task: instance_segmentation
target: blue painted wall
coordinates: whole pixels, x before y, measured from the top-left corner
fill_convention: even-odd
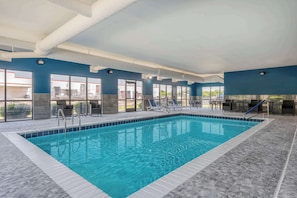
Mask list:
[[[117,94],[118,79],[137,80],[143,80],[140,73],[136,73],[112,69],[114,73],[108,74],[107,69],[101,70],[97,73],[91,73],[89,70],[89,65],[80,64],[78,63],[68,62],[50,59],[44,59],[45,63],[44,65],[37,65],[37,59],[33,58],[29,59],[15,59],[11,62],[0,61],[0,68],[3,69],[15,70],[28,71],[33,73],[33,89],[34,93],[50,93],[50,75],[53,74],[69,75],[76,76],[88,77],[97,78],[101,78],[102,82],[102,94]],[[153,83],[164,84],[178,85],[187,86],[187,82],[178,82],[174,83],[169,79],[158,81],[154,78],[152,79],[143,81],[144,90],[144,95],[152,95],[152,87]]]
[[[151,79],[147,79],[143,80],[143,95],[153,95],[153,89],[152,89],[154,81]]]
[[[124,71],[111,69],[113,70],[113,72],[112,74],[108,74],[107,70],[102,70],[97,73],[99,74],[97,77],[101,78],[102,82],[102,93],[105,94],[118,94],[118,79],[137,80],[142,80],[141,78],[141,74]]]
[[[208,83],[204,84],[198,83],[191,85],[192,92],[192,96],[202,96],[202,87],[211,86],[225,86],[225,95],[271,94],[297,94],[297,66],[287,66],[285,67],[242,71],[236,72],[226,72],[224,78],[224,84],[220,83]],[[33,86],[34,93],[50,93],[50,74],[58,74],[90,77],[102,79],[102,94],[117,94],[117,79],[142,80],[140,75],[142,74],[117,70],[113,70],[113,74],[108,74],[106,70],[102,70],[97,73],[89,73],[89,65],[75,63],[49,59],[45,59],[45,65],[37,65],[37,59],[31,58],[33,59],[15,59],[11,62],[0,61],[0,68],[3,69],[28,71],[32,72],[34,81]],[[155,78],[151,79],[143,80],[144,84],[144,95],[152,95],[152,87],[153,83],[162,84],[169,84],[175,86],[180,85],[187,86],[187,82],[173,82],[169,79],[159,81]],[[266,75],[262,76],[258,75],[260,71],[265,71]]]
[[[224,74],[225,90],[225,95],[245,95],[252,94],[257,95],[270,94],[268,95],[275,94],[297,94],[297,66],[285,66],[287,67],[282,67],[265,69],[251,70],[235,72],[228,72]],[[260,71],[265,71],[266,74],[263,76],[259,75]]]
[[[3,69],[16,70],[29,71],[33,73],[33,80],[34,78],[33,87],[34,93],[50,93],[50,75],[53,74],[69,75],[86,77],[101,78],[102,80],[102,94],[117,94],[117,81],[119,78],[133,80],[141,80],[141,74],[117,70],[113,70],[112,74],[107,74],[107,69],[101,70],[97,73],[91,73],[89,70],[89,65],[80,64],[71,62],[68,62],[50,59],[44,59],[45,63],[44,65],[37,65],[37,59],[15,59],[11,62],[0,61],[0,68]]]
[[[198,96],[197,93],[197,83],[195,83],[190,86],[191,88],[191,96]]]

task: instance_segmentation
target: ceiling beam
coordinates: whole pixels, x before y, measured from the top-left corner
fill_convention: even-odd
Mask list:
[[[80,15],[87,17],[91,17],[92,15],[92,5],[85,2],[83,2],[79,0],[47,0],[50,2],[67,9],[72,11]]]
[[[93,3],[92,8],[92,16],[89,18],[79,15],[78,15],[54,31],[42,40],[37,42],[35,52],[42,55],[45,55],[49,53],[51,49],[64,42],[83,31],[92,26],[98,23],[128,6],[137,0],[98,0],[97,2]]]
[[[211,82],[224,82],[224,78],[217,74],[198,74],[191,72],[183,70],[173,68],[146,61],[137,60],[130,57],[124,56],[103,51],[95,49],[85,47],[73,44],[64,44],[56,47],[52,50],[50,54],[44,56],[33,52],[16,52],[0,51],[0,60],[10,61],[14,58],[38,58],[42,57],[55,59],[65,61],[75,62],[88,65],[97,65],[99,64],[104,67],[128,71],[141,73],[149,75],[155,76],[159,75],[161,77],[172,78],[180,80],[196,82],[202,83]],[[16,40],[3,37],[0,36],[0,44],[5,44],[9,46],[21,47],[25,50],[31,50],[34,45],[33,43]]]

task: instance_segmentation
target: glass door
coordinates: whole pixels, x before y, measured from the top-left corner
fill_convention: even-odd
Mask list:
[[[126,112],[136,111],[136,94],[135,96],[136,90],[136,83],[134,83],[136,82],[126,81]]]

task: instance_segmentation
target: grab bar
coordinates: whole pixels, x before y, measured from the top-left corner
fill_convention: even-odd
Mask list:
[[[79,132],[81,129],[81,120],[80,113],[78,113],[79,125]]]
[[[63,116],[64,122],[64,133],[66,133],[66,118],[64,113],[62,109],[59,109],[58,112],[58,126],[60,126],[60,121],[59,116],[61,113],[62,118]]]
[[[245,115],[249,114],[251,112],[255,109],[260,105],[264,103],[265,101],[266,100],[261,100],[261,101],[251,108],[246,112],[244,113],[243,117],[245,118]],[[267,112],[266,113],[269,118],[269,101],[267,101]],[[248,119],[249,119],[258,115],[259,114],[261,113],[257,113],[256,115],[253,115],[245,119]],[[265,113],[266,112],[262,113],[264,112],[260,112],[263,114],[263,118]]]
[[[260,105],[265,102],[265,100],[261,100],[261,101],[251,108],[246,112],[243,114],[246,115],[248,114],[255,109]]]

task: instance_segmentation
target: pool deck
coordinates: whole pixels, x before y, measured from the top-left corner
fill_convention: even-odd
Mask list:
[[[297,122],[297,116],[292,116],[270,115],[271,122],[218,159],[214,161],[170,192],[166,193],[165,197],[275,197],[296,197],[297,191],[297,141],[295,137]],[[0,123],[0,178],[0,197],[72,197],[40,168],[25,155],[1,133],[6,135],[17,132],[30,131],[38,131],[57,127],[57,119],[49,119],[45,120],[36,120]],[[82,125],[120,120],[157,116],[169,113],[153,112],[133,112],[131,113],[124,113],[104,115],[101,117],[82,117]],[[183,113],[190,113],[210,115],[221,115],[242,117],[242,113],[235,113],[225,112],[218,110],[198,109],[183,111]],[[67,120],[67,124],[71,127],[71,120]],[[74,125],[79,124],[76,117]],[[84,194],[78,197],[88,197]],[[287,158],[290,153],[289,161]],[[292,141],[294,141],[292,149]]]

